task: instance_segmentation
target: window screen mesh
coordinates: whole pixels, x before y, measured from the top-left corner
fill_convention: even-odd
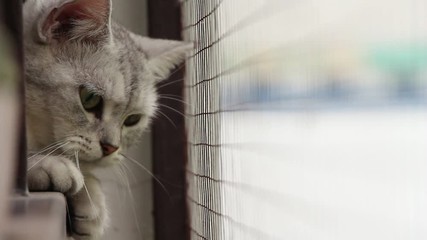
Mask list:
[[[427,2],[420,0],[373,1],[333,0],[310,1],[260,0],[183,0],[182,4],[183,14],[183,34],[185,39],[196,43],[196,48],[187,60],[187,71],[185,80],[189,162],[187,168],[188,191],[187,197],[191,215],[190,227],[192,239],[425,239],[427,235],[427,191],[427,148],[425,148],[427,132]]]

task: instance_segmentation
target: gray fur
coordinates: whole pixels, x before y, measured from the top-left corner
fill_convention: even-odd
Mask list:
[[[100,189],[98,182],[91,173],[93,168],[117,163],[123,160],[120,154],[126,151],[140,136],[156,113],[158,96],[155,87],[157,82],[167,77],[171,70],[183,60],[191,45],[176,41],[150,39],[138,36],[110,20],[111,4],[109,0],[80,0],[74,1],[66,0],[27,0],[24,6],[24,26],[26,73],[26,100],[28,147],[29,151],[40,153],[29,158],[28,184],[32,190],[55,190],[65,193],[73,210],[73,238],[78,239],[99,239],[107,226],[108,219],[104,196]],[[58,26],[47,20],[55,9],[61,9],[69,3],[86,4],[94,8],[88,13],[103,17],[76,21],[68,33],[53,31]],[[80,103],[79,88],[83,85],[104,97],[104,105],[102,118],[98,119],[91,113],[85,111]],[[128,115],[136,113],[144,114],[141,122],[135,126],[129,127],[123,126],[123,122]],[[108,156],[103,156],[100,141],[104,141],[120,147],[118,151]],[[65,142],[45,152],[41,152],[45,147],[59,141]],[[85,183],[92,199],[88,197],[82,184]],[[79,158],[80,170],[75,158]],[[104,22],[98,21],[108,15]]]

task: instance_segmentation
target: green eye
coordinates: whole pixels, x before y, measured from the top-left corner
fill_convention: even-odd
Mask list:
[[[85,110],[91,112],[89,111],[94,111],[99,108],[102,103],[102,97],[90,91],[85,87],[81,87],[80,90],[80,96],[81,102]]]
[[[136,125],[140,120],[142,116],[141,114],[132,114],[134,115],[130,115],[125,119],[124,123],[125,127],[126,125],[127,127]]]

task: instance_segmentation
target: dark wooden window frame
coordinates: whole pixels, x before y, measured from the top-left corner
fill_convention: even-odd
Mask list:
[[[166,187],[167,193],[157,182],[153,181],[154,205],[155,240],[181,240],[190,239],[188,223],[188,212],[186,204],[186,182],[185,178],[186,154],[186,142],[184,110],[184,106],[183,102],[169,99],[160,99],[160,103],[169,107],[161,107],[160,111],[171,119],[169,120],[165,117],[160,117],[155,120],[152,128],[153,152],[153,172]],[[149,36],[155,38],[174,39],[181,40],[181,15],[180,4],[178,0],[148,0]],[[176,98],[182,99],[184,86],[183,75],[183,68],[178,68],[169,79],[159,84],[159,94],[172,94]],[[173,121],[174,126],[170,121]]]
[[[15,189],[17,194],[22,195],[27,195],[28,191],[27,186],[27,181],[26,177],[27,171],[26,148],[25,123],[25,112],[24,101],[25,97],[24,90],[24,86],[23,41],[22,9],[23,1],[17,0],[0,0],[0,18],[4,24],[7,31],[9,32],[14,43],[14,47],[13,52],[15,53],[18,64],[21,70],[19,71],[18,82],[19,100],[21,98],[19,114],[19,136],[18,143],[16,164],[15,181]]]

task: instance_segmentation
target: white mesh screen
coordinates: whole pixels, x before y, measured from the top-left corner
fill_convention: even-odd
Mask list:
[[[427,104],[427,2],[420,0],[371,1],[335,0],[292,1],[278,0],[184,0],[182,4],[184,20],[183,33],[186,40],[196,41],[197,47],[187,61],[186,91],[189,164],[187,168],[188,198],[191,214],[192,239],[329,239],[427,239],[427,201]]]

